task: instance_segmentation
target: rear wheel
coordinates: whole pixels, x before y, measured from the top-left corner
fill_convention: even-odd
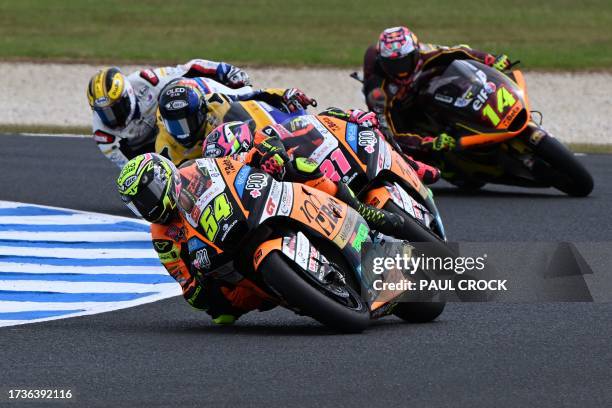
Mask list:
[[[410,242],[421,243],[427,243],[428,255],[433,256],[438,256],[443,258],[456,256],[455,252],[450,249],[446,243],[435,234],[409,215],[395,203],[389,200],[383,208],[388,211],[400,216],[404,219],[404,229],[396,238],[409,240]],[[400,302],[394,309],[393,314],[407,322],[416,323],[422,323],[431,321],[437,318],[443,312],[446,302]]]
[[[544,137],[534,149],[536,155],[548,164],[550,168],[539,169],[534,167],[534,172],[536,176],[541,176],[554,187],[569,195],[579,197],[584,197],[589,195],[593,189],[594,185],[593,178],[586,168],[576,159],[575,155],[560,142],[556,139],[552,137]]]
[[[264,259],[260,268],[263,272],[264,281],[286,301],[293,307],[297,308],[302,313],[312,317],[330,328],[349,333],[358,333],[367,328],[370,322],[370,315],[368,305],[360,296],[357,288],[353,287],[348,278],[346,285],[339,282],[331,282],[327,284],[319,281],[285,258],[279,252],[273,252]]]

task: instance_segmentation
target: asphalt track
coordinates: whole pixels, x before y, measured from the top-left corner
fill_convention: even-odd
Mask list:
[[[6,392],[8,388],[70,388],[75,396],[72,406],[336,406],[340,407],[417,406],[612,406],[612,304],[582,303],[522,304],[451,304],[436,323],[409,326],[393,318],[384,319],[361,335],[336,335],[309,319],[281,310],[246,315],[235,327],[213,327],[206,316],[195,312],[180,298],[173,299],[105,314],[0,329],[0,407],[8,402]],[[555,191],[492,187],[476,195],[466,195],[443,185],[434,189],[450,239],[460,241],[612,241],[612,156],[590,155],[581,158],[595,176],[596,189],[588,199],[569,198]],[[112,187],[117,170],[100,155],[92,140],[1,135],[0,198],[129,216]]]

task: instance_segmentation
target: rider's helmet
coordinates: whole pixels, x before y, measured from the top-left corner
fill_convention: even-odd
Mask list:
[[[229,156],[249,151],[254,143],[254,138],[252,130],[247,122],[241,122],[235,121],[225,123],[219,126],[209,133],[203,144],[203,156],[212,158]]]
[[[122,200],[135,215],[139,216],[152,223],[166,223],[175,211],[181,186],[181,180],[179,172],[172,162],[158,154],[148,153],[132,158],[123,168],[116,182]]]
[[[112,128],[116,128],[126,126],[137,114],[138,106],[134,91],[128,79],[122,74],[117,67],[103,69],[99,71],[91,77],[87,89],[87,94],[90,107],[95,111],[105,125]]]
[[[419,49],[418,40],[415,34],[410,31],[407,27],[400,26],[386,29],[381,33],[378,41],[376,50],[380,64],[385,73],[397,80],[408,80],[415,72],[419,63]]]
[[[188,148],[193,147],[200,139],[202,130],[205,124],[206,114],[207,110],[205,98],[202,92],[192,80],[179,80],[171,82],[164,87],[159,96],[159,111],[164,125],[169,134],[180,144]]]

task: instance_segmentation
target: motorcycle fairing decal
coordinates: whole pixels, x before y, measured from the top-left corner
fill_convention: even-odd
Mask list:
[[[257,249],[254,254],[253,262],[254,268],[257,271],[261,263],[272,251],[276,250],[284,252],[283,245],[283,238],[277,238],[265,242],[260,245]]]
[[[297,235],[286,237],[283,238],[282,249],[282,253],[297,264],[301,268],[305,271],[309,272],[314,275],[316,279],[321,279],[321,275],[324,271],[324,265],[328,264],[328,260],[312,245],[308,239],[302,232],[298,231]]]
[[[348,210],[347,205],[324,193],[304,185],[292,184],[294,200],[294,204],[291,213],[291,218],[295,219],[310,227],[332,241],[336,237],[346,219]]]
[[[323,142],[311,153],[310,158],[320,165],[332,152],[334,150],[338,147],[338,140],[316,117],[309,115],[301,118],[307,123],[313,125],[323,138]]]
[[[275,216],[279,208],[282,192],[284,187],[282,183],[272,179],[271,185],[268,192],[263,209],[259,222],[262,223],[269,218]]]
[[[224,181],[214,160],[206,159],[199,159],[195,162],[204,176],[197,175],[192,178],[190,185],[193,183],[204,183],[209,181],[211,184],[202,194],[198,196],[197,200],[194,204],[193,209],[189,212],[184,212],[185,217],[188,222],[193,228],[197,228],[199,226],[202,214],[209,204],[215,197],[224,192],[226,186]],[[183,189],[190,187],[188,186],[183,186]],[[192,187],[197,189],[197,186]]]
[[[278,216],[286,216],[286,217],[290,216],[293,205],[294,200],[293,195],[293,186],[289,183],[282,183],[283,187],[279,205],[277,213]]]
[[[394,203],[411,215],[414,218],[420,221],[425,225],[428,226],[432,218],[431,217],[428,210],[415,200],[400,186],[395,182],[394,185],[387,188]]]
[[[358,127],[356,124],[352,123],[348,123],[346,129],[345,139],[348,144],[355,154],[359,153],[358,152],[357,145],[357,135]]]
[[[391,196],[387,188],[388,187],[378,187],[367,192],[365,196],[364,202],[377,208],[383,208],[386,203],[391,199]]]
[[[250,167],[246,166],[243,166],[239,171],[235,179],[234,183],[234,187],[240,198],[242,199],[247,179],[250,173]]]
[[[378,154],[371,156],[376,157],[375,167],[368,166],[368,168],[372,168],[375,169],[374,173],[370,175],[373,178],[383,170],[390,169],[392,161],[391,158],[391,151],[389,146],[385,143],[379,143]]]
[[[349,211],[345,220],[341,227],[340,231],[333,240],[333,241],[340,249],[344,249],[349,243],[354,241],[358,227],[357,225],[359,221],[359,219],[356,213],[352,211]]]

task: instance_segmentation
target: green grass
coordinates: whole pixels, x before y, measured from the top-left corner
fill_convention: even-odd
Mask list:
[[[291,0],[277,1],[255,0],[210,1],[76,0],[0,0],[0,60],[31,60],[129,62],[176,62],[201,57],[245,64],[272,65],[316,65],[353,66],[361,63],[364,48],[375,40],[382,28],[400,24],[411,26],[423,41],[447,44],[466,43],[476,48],[507,53],[513,58],[521,60],[527,69],[610,69],[612,63],[612,0],[493,1],[453,0],[388,1],[360,0]]]

